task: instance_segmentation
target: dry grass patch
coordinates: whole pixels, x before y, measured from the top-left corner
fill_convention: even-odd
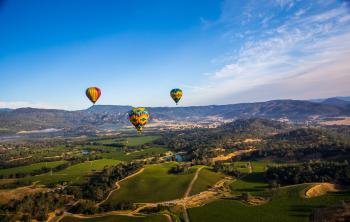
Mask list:
[[[305,193],[305,197],[307,198],[311,198],[320,196],[324,195],[329,192],[335,192],[339,191],[339,189],[336,184],[330,183],[319,183],[321,184],[317,184],[308,189]]]
[[[15,179],[0,179],[0,185],[9,184],[9,183],[13,183],[17,180]]]
[[[247,138],[249,139],[246,139],[242,142],[246,143],[250,143],[261,142],[261,139]]]
[[[48,189],[41,186],[35,185],[30,185],[32,186],[21,187],[13,189],[1,189],[0,192],[0,202],[1,204],[5,204],[9,202],[11,200],[18,200],[22,199],[26,196],[31,194],[45,191]]]
[[[266,204],[269,200],[265,198],[257,196],[252,196],[246,201],[249,205],[253,205],[254,206]]]
[[[213,157],[213,161],[224,161],[232,158],[238,156],[243,155],[241,154],[252,152],[256,150],[257,149],[249,149],[245,150],[240,150],[230,153],[226,155],[221,155],[214,158]]]
[[[324,121],[320,122],[321,125],[329,126],[334,125],[350,125],[350,117],[346,117],[343,119],[336,120],[332,120]]]

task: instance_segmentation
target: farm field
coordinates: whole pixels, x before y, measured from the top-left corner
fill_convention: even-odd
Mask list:
[[[167,152],[168,150],[164,148],[160,147],[154,147],[146,148],[142,150],[136,151],[129,153],[129,154],[124,152],[117,148],[109,147],[104,147],[104,149],[109,151],[110,152],[101,154],[102,157],[108,159],[113,159],[123,161],[129,161],[137,159],[140,159],[148,155],[161,154]]]
[[[0,204],[5,204],[12,200],[18,200],[22,199],[26,196],[30,194],[41,192],[42,192],[48,189],[43,187],[39,186],[32,185],[32,186],[21,187],[13,189],[0,189]]]
[[[57,183],[63,181],[67,181],[72,182],[78,184],[84,182],[85,178],[85,176],[94,171],[102,170],[104,166],[109,165],[114,165],[120,162],[118,160],[106,159],[101,159],[99,160],[89,161],[82,163],[77,164],[67,168],[61,171],[55,172],[51,175],[51,173],[47,173],[35,176],[28,178],[24,178],[21,180],[33,182],[38,181],[43,184],[47,185],[48,184],[52,184]]]
[[[35,170],[39,170],[43,168],[54,168],[67,162],[68,161],[61,161],[45,162],[37,163],[33,164],[24,166],[16,167],[4,169],[0,169],[0,175],[6,175],[20,173],[26,174],[27,173],[31,173],[35,171]]]
[[[108,144],[119,143],[123,143],[127,146],[136,146],[151,142],[159,138],[159,136],[137,136],[133,137],[121,138],[111,139],[99,140],[98,142],[104,145]]]
[[[121,188],[115,191],[105,203],[117,203],[123,201],[127,201],[135,203],[141,202],[155,202],[162,201],[171,200],[183,197],[184,194],[194,175],[195,169],[191,168],[188,173],[180,174],[176,174],[178,175],[168,173],[169,169],[177,163],[165,163],[161,164],[150,165],[146,166],[144,172],[138,175],[120,183]]]
[[[240,194],[248,192],[253,195],[259,195],[267,189],[269,188],[269,184],[264,179],[264,173],[262,172],[254,172],[252,173],[247,175],[238,180],[235,181],[230,184],[230,187],[234,195],[240,195]]]
[[[249,162],[245,161],[235,161],[234,164],[235,169],[240,172],[243,173],[249,173]]]
[[[150,155],[155,155],[164,153],[168,151],[168,149],[161,147],[147,147],[141,150],[134,151],[129,153],[124,152],[121,148],[117,147],[108,146],[108,144],[120,143],[124,143],[129,147],[141,145],[151,142],[158,138],[158,136],[141,136],[137,137],[120,138],[100,140],[97,142],[102,145],[88,145],[80,146],[79,149],[86,150],[92,150],[97,149],[107,151],[99,155],[106,159],[113,159],[121,161],[129,161],[143,158]]]
[[[128,154],[125,155],[128,156],[133,159],[139,159],[146,155],[155,155],[164,153],[168,151],[166,148],[158,147],[150,147],[152,148],[148,148],[132,152]]]
[[[264,172],[266,167],[269,162],[251,162],[252,173],[246,175],[230,184],[230,187],[233,193],[233,194],[238,195],[248,192],[253,195],[260,195],[263,193],[262,192],[266,191],[269,186],[269,185],[266,180],[265,182],[264,176]],[[241,164],[246,165],[250,163],[246,162],[239,162],[239,166]],[[246,168],[242,168],[244,173],[246,173]]]
[[[250,206],[246,205],[241,202],[233,200],[218,200],[202,207],[189,209],[189,215],[192,222],[209,222],[214,221],[218,222],[231,221],[243,222],[248,221],[254,222],[257,221],[279,221],[290,222],[309,221],[309,216],[313,208],[327,206],[335,203],[340,200],[350,198],[350,191],[344,192],[331,193],[318,197],[305,199],[301,196],[310,185],[301,184],[301,185],[290,186],[283,188],[273,194],[271,201],[265,204],[257,206]]]
[[[0,179],[0,185],[9,184],[9,183],[13,183],[17,180],[15,179]]]
[[[108,216],[99,217],[91,218],[80,218],[69,216],[64,217],[60,222],[168,222],[167,218],[163,215],[152,215],[144,217],[134,217],[118,215],[112,215]]]
[[[159,136],[138,136],[136,137],[128,137],[126,140],[126,145],[129,146],[134,146],[143,145],[143,144],[151,142],[159,138]]]
[[[199,193],[203,191],[207,190],[211,187],[217,182],[221,179],[225,177],[224,176],[223,174],[214,172],[211,168],[204,167],[200,172],[197,179],[193,185],[190,195],[198,194]]]
[[[0,133],[9,133],[13,132],[13,131],[7,128],[0,128]]]

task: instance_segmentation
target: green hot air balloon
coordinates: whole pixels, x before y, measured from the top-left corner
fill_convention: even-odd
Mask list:
[[[174,88],[176,89],[172,89],[170,92],[170,95],[173,100],[175,101],[176,105],[177,105],[181,98],[183,94],[182,90],[178,88]]]

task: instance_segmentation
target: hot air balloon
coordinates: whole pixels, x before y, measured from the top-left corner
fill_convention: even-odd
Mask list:
[[[143,129],[143,127],[148,121],[150,115],[149,115],[148,111],[144,108],[133,108],[130,112],[129,110],[128,116],[130,121],[135,127],[139,133],[141,133]]]
[[[101,90],[97,87],[90,87],[86,89],[86,95],[93,104],[95,104],[97,100],[98,100],[101,95]]]
[[[176,89],[172,89],[170,92],[170,95],[172,98],[176,103],[176,105],[177,105],[183,94],[182,90],[178,88],[174,88]]]

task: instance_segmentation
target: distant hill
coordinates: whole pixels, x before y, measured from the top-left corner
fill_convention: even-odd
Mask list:
[[[335,98],[346,101],[350,101],[350,96],[345,96],[341,97],[335,97]]]
[[[350,106],[346,106],[344,102],[333,99],[331,100],[326,100],[325,103],[317,103],[308,101],[292,100],[276,100],[264,102],[252,103],[246,103],[226,105],[195,106],[183,107],[149,107],[148,109],[151,115],[151,120],[165,121],[174,120],[172,121],[196,122],[208,119],[212,120],[218,118],[229,120],[243,118],[257,118],[274,119],[287,118],[292,121],[304,121],[316,117],[325,117],[350,116]],[[105,105],[95,105],[85,110],[75,111],[71,111],[44,109],[24,108],[0,112],[0,127],[18,131],[23,130],[38,130],[50,128],[69,129],[82,126],[91,126],[98,129],[117,128],[128,125],[127,112],[133,107],[129,106]]]
[[[201,118],[209,116],[214,116],[221,117],[225,119],[240,118],[250,118],[255,117],[275,119],[285,117],[295,121],[308,119],[311,116],[331,116],[350,115],[350,110],[347,106],[346,108],[332,105],[309,102],[310,101],[288,100],[273,100],[273,101],[254,103],[247,103],[227,105],[197,106],[190,107],[158,108],[149,108],[150,111],[153,117],[159,119],[176,119],[180,120],[192,118]]]
[[[350,101],[344,100],[337,98],[331,98],[327,99],[323,101],[322,100],[322,104],[333,105],[341,107],[346,107],[350,106]]]
[[[318,99],[310,100],[310,102],[319,103],[319,104],[332,105],[337,106],[343,108],[349,108],[350,106],[350,97],[332,97],[330,98],[322,99]]]
[[[284,132],[288,130],[292,129],[292,126],[288,124],[277,121],[270,120],[257,118],[254,118],[250,119],[239,119],[231,123],[225,124],[219,127],[218,130],[222,129],[223,133],[240,134],[238,135],[250,134],[254,135],[263,136],[280,133]]]
[[[0,108],[0,112],[7,112],[12,111],[12,109],[4,108]]]
[[[128,106],[110,105],[94,105],[87,109],[82,112],[93,113],[101,114],[103,113],[107,114],[114,113],[121,113],[123,114],[127,112],[132,109],[132,106]]]
[[[350,96],[339,96],[335,97],[326,98],[318,99],[312,99],[308,101],[313,102],[321,103],[325,101],[325,100],[332,99],[336,99],[350,102]]]
[[[288,141],[288,144],[297,143],[303,144],[307,143],[309,144],[318,143],[321,141],[327,141],[335,138],[335,136],[331,134],[329,130],[313,128],[300,128],[291,131],[275,135],[270,138],[273,142],[280,141]]]

